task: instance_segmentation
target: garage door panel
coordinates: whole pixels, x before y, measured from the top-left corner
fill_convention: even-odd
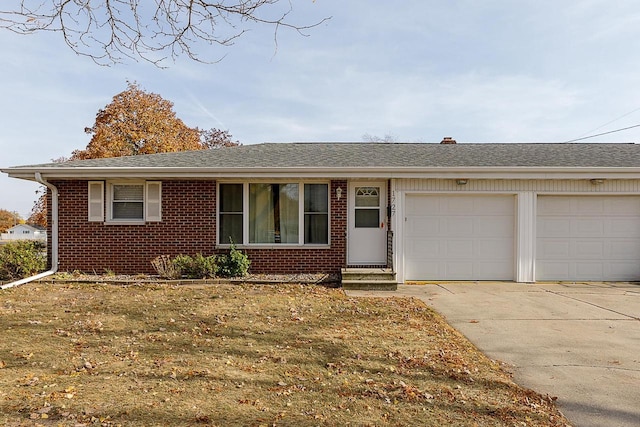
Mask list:
[[[409,222],[409,219],[406,224],[407,231],[411,234],[417,237],[422,236],[429,236],[434,234],[438,232],[439,228],[439,224],[429,220],[424,216],[416,218],[412,218]]]
[[[501,278],[495,280],[511,280],[513,277],[513,266],[511,262],[497,261],[485,261],[474,263],[474,271],[476,272],[475,277],[491,277],[497,273],[495,272],[501,272],[502,274]],[[470,280],[474,280],[471,277]]]
[[[474,223],[474,235],[479,236],[506,238],[512,238],[514,234],[513,221],[513,217],[504,215],[500,216],[494,216],[478,218],[475,218]]]
[[[441,225],[441,230],[442,232],[437,235],[443,237],[449,236],[458,237],[462,237],[471,235],[474,231],[474,227],[473,218],[457,217],[450,217],[444,218],[437,219]]]
[[[616,237],[625,237],[630,235],[635,236],[640,235],[640,222],[633,218],[634,217],[628,218],[614,218],[609,221],[607,229],[609,234]],[[640,209],[637,211],[640,212]]]
[[[571,221],[567,218],[550,217],[544,222],[538,225],[538,236],[543,237],[562,237],[569,236],[571,232]]]
[[[604,270],[603,266],[601,262],[575,262],[575,275],[580,278],[587,277],[604,277]]]
[[[568,280],[571,275],[570,268],[569,264],[564,262],[551,261],[547,261],[543,263],[539,263],[536,267],[537,275],[538,275],[537,280]],[[555,279],[544,279],[547,277],[552,277]]]
[[[474,253],[474,258],[483,262],[486,262],[497,259],[507,260],[508,263],[512,264],[514,257],[514,250],[513,246],[508,246],[503,239],[483,239],[475,242]]]
[[[571,252],[570,247],[571,246],[569,242],[565,240],[548,239],[538,243],[538,253],[544,253],[548,259],[552,259],[560,257],[569,257]]]
[[[579,240],[574,242],[573,247],[573,256],[582,259],[590,259],[599,260],[605,257],[605,242],[601,240]]]
[[[409,241],[405,247],[405,256],[409,259],[418,259],[424,256],[429,258],[438,257],[442,250],[441,246],[436,244],[432,244],[429,240],[422,238],[415,238]]]
[[[636,197],[620,197],[615,200],[613,200],[605,206],[605,211],[608,216],[629,216],[631,212],[640,212],[640,198]]]
[[[609,252],[612,258],[616,260],[634,260],[640,264],[640,260],[637,255],[640,254],[640,241],[630,240],[625,240],[621,241],[619,240],[610,242],[609,247]]]
[[[597,196],[538,196],[536,255],[536,280],[640,280],[640,196]]]
[[[404,233],[404,268],[406,280],[512,280],[514,276],[514,221],[515,201],[513,196],[443,195],[414,195],[406,196],[406,217]]]
[[[610,263],[607,267],[608,268],[607,273],[610,277],[609,281],[610,280],[630,280],[629,277],[640,277],[640,266],[637,260],[632,260],[625,262],[614,262]]]
[[[459,215],[464,216],[466,212],[472,211],[474,208],[474,202],[470,198],[460,197],[449,198],[441,199],[440,204],[441,208],[438,214],[443,214],[455,216]]]
[[[545,211],[550,215],[558,214],[563,215],[567,212],[571,210],[571,200],[560,197],[556,198],[538,198],[538,208]]]
[[[414,263],[408,264],[405,274],[411,277],[438,277],[439,273],[439,264],[436,262],[423,262],[421,263]]]
[[[570,199],[576,201],[571,205],[574,206],[573,212],[578,214],[582,216],[597,215],[599,216],[605,214],[605,202],[602,198],[594,197],[581,198],[577,199],[573,199],[569,197]]]
[[[590,218],[586,219],[582,218],[576,220],[572,222],[571,232],[571,236],[591,237],[593,236],[598,237],[602,237],[604,234],[604,221],[600,218]]]
[[[444,275],[440,277],[457,277],[453,280],[473,280],[474,274],[473,264],[468,262],[462,261],[449,261],[445,263],[445,270],[441,272]]]
[[[474,242],[467,240],[458,240],[452,239],[445,242],[444,246],[446,249],[443,253],[439,254],[445,258],[458,258],[472,259],[474,256]]]
[[[488,216],[493,217],[503,215],[506,213],[512,213],[514,209],[514,197],[510,196],[501,196],[497,197],[494,197],[490,203],[488,203],[480,197],[474,200],[473,211],[476,216]]]

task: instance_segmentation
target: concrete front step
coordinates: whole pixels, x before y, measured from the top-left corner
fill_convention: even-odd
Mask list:
[[[384,268],[346,268],[341,271],[342,278],[346,280],[395,280],[396,274],[393,270]]]
[[[392,269],[382,268],[347,268],[341,270],[342,278],[342,288],[349,290],[397,290],[396,274]]]
[[[346,280],[342,279],[342,285],[343,289],[348,290],[385,290],[392,291],[397,290],[397,282],[394,280]]]

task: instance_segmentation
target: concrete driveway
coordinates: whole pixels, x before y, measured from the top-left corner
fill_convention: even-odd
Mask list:
[[[500,360],[513,366],[514,379],[518,384],[542,393],[557,397],[560,410],[577,427],[615,426],[620,427],[640,427],[640,285],[632,283],[523,284],[474,282],[458,283],[447,282],[438,284],[399,286],[397,292],[348,291],[350,296],[409,296],[421,299],[447,318],[448,322],[491,358]]]

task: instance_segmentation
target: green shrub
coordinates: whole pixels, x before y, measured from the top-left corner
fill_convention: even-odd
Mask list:
[[[212,255],[206,257],[199,253],[193,257],[186,255],[178,255],[173,261],[175,268],[180,274],[182,276],[195,279],[200,278],[211,278],[215,277],[218,270],[218,267],[216,263],[216,257]]]
[[[0,247],[0,280],[15,280],[27,277],[46,270],[46,248],[44,243],[36,241],[26,241],[17,241],[8,243]]]
[[[229,278],[246,276],[250,265],[250,261],[247,255],[239,250],[232,244],[229,254],[205,256],[199,253],[192,257],[192,256],[181,254],[172,259],[167,255],[160,256],[151,261],[154,268],[159,276],[166,279],[173,279],[184,277],[193,279],[221,277]]]
[[[235,245],[231,244],[230,254],[223,254],[218,256],[218,273],[220,277],[239,277],[246,276],[250,265],[250,261],[247,255],[236,249]]]

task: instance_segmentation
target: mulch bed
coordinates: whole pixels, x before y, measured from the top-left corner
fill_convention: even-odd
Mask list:
[[[162,283],[173,285],[225,284],[317,284],[330,287],[337,287],[340,283],[340,276],[337,274],[324,274],[320,273],[310,274],[250,274],[244,277],[232,278],[194,279],[180,279],[170,280],[164,279],[158,276],[141,274],[137,275],[99,275],[59,273],[38,281],[41,283],[53,283],[57,284],[74,283],[104,283],[118,285],[128,285]]]

